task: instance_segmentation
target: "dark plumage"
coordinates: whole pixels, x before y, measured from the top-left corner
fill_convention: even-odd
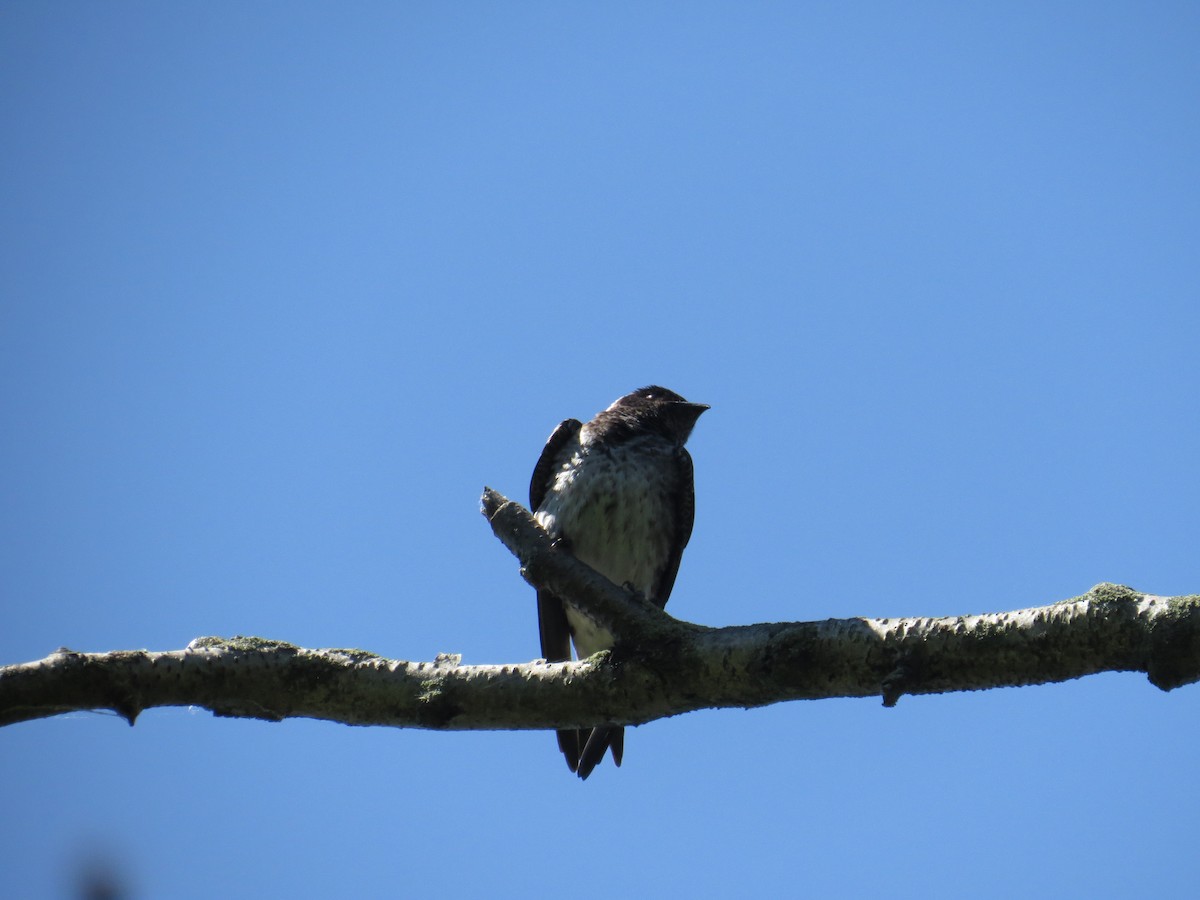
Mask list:
[[[652,385],[623,396],[585,425],[574,419],[565,420],[552,433],[534,470],[529,496],[536,518],[549,533],[565,542],[575,556],[617,584],[631,587],[660,607],[665,606],[677,574],[681,556],[691,534],[694,515],[693,461],[684,446],[696,421],[707,406],[689,403],[675,392]],[[537,592],[542,655],[550,662],[570,660],[572,641],[580,659],[613,646],[612,635],[570,603],[546,591]],[[620,766],[623,748],[623,727],[603,726],[592,729],[558,731],[558,743],[570,769],[585,779],[610,748],[615,763]]]

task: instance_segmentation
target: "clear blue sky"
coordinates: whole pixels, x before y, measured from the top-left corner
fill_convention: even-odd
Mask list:
[[[8,3],[0,14],[0,517],[1,661],[35,660],[56,649],[177,649],[199,635],[240,633],[418,660],[456,651],[469,663],[530,661],[538,652],[533,595],[477,511],[484,484],[522,499],[543,440],[562,417],[587,417],[629,389],[655,381],[712,406],[692,436],[699,510],[670,610],[702,624],[995,611],[1054,602],[1110,580],[1162,595],[1200,591],[1200,403],[1200,7],[1192,3],[373,4]],[[1166,695],[1131,673],[1048,687],[901,700],[826,701],[692,714],[630,731],[624,768],[574,780],[545,733],[451,734],[215,719],[202,710],[149,710],[134,727],[93,712],[16,726],[0,732],[0,870],[8,897],[67,897],[81,858],[107,857],[136,897],[399,895],[516,896],[714,896],[742,892],[941,897],[1182,896],[1194,890],[1200,696],[1195,686]]]

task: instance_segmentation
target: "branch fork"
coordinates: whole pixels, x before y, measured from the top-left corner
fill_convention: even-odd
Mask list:
[[[0,667],[0,726],[80,710],[112,709],[132,724],[143,709],[162,706],[200,706],[217,714],[270,720],[305,716],[350,724],[457,730],[585,728],[603,724],[633,725],[702,708],[754,707],[788,700],[876,696],[892,707],[901,696],[1064,681],[1103,671],[1144,671],[1153,685],[1167,691],[1200,680],[1200,596],[1163,597],[1102,583],[1081,596],[1041,607],[996,614],[933,618],[846,619],[708,628],[678,620],[588,568],[551,540],[525,508],[486,488],[481,507],[496,536],[520,562],[522,576],[531,584],[571,598],[615,635],[614,651],[572,663],[534,662],[516,665],[462,665],[460,655],[441,654],[431,663],[392,660],[362,650],[312,649],[256,638],[198,638],[181,651],[81,653],[62,648],[39,661]]]

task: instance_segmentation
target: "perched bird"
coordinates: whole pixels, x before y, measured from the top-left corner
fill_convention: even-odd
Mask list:
[[[535,518],[550,535],[564,543],[573,555],[619,586],[630,587],[662,609],[674,585],[683,551],[691,535],[694,516],[693,461],[684,446],[699,416],[710,407],[693,403],[665,388],[650,385],[621,397],[585,424],[570,418],[554,429],[531,476],[530,499]],[[572,639],[579,659],[613,646],[613,635],[566,599],[540,589],[537,596],[542,655],[548,662],[570,661]],[[610,748],[615,765],[620,765],[623,751],[623,726],[603,726],[590,729],[558,731],[558,743],[570,769],[585,780]]]

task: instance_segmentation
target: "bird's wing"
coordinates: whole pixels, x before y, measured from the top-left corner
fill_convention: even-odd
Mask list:
[[[693,529],[695,506],[694,477],[692,460],[687,450],[680,447],[677,458],[677,474],[674,501],[676,512],[677,531],[672,542],[670,556],[660,578],[652,599],[660,608],[665,606],[672,590],[679,568],[683,551],[689,541]]]
[[[570,633],[564,605],[557,596],[547,591],[539,590],[537,596],[539,627],[542,655],[548,662],[562,662],[571,660]],[[558,745],[572,773],[577,771],[584,741],[588,733],[572,729],[557,730]]]
[[[532,474],[530,486],[530,511],[537,511],[552,483],[557,467],[559,453],[567,444],[577,438],[582,426],[581,421],[574,419],[567,419],[560,423],[551,434],[546,443]]]
[[[582,426],[578,420],[569,419],[562,422],[550,436],[533,471],[530,487],[530,508],[535,511],[540,507],[562,462],[560,458],[565,447],[576,440]],[[547,661],[556,662],[571,660],[570,633],[564,606],[559,598],[547,591],[538,591],[538,612],[542,654]]]
[[[571,660],[570,631],[563,602],[549,591],[539,590],[537,596],[539,631],[542,656],[549,662],[562,662]],[[559,457],[563,448],[576,439],[582,426],[578,420],[569,419],[562,422],[550,436],[534,469],[530,486],[530,509],[536,511],[546,496],[561,461]],[[577,770],[582,748],[581,737],[587,737],[576,730],[559,730],[557,742],[572,772]]]

